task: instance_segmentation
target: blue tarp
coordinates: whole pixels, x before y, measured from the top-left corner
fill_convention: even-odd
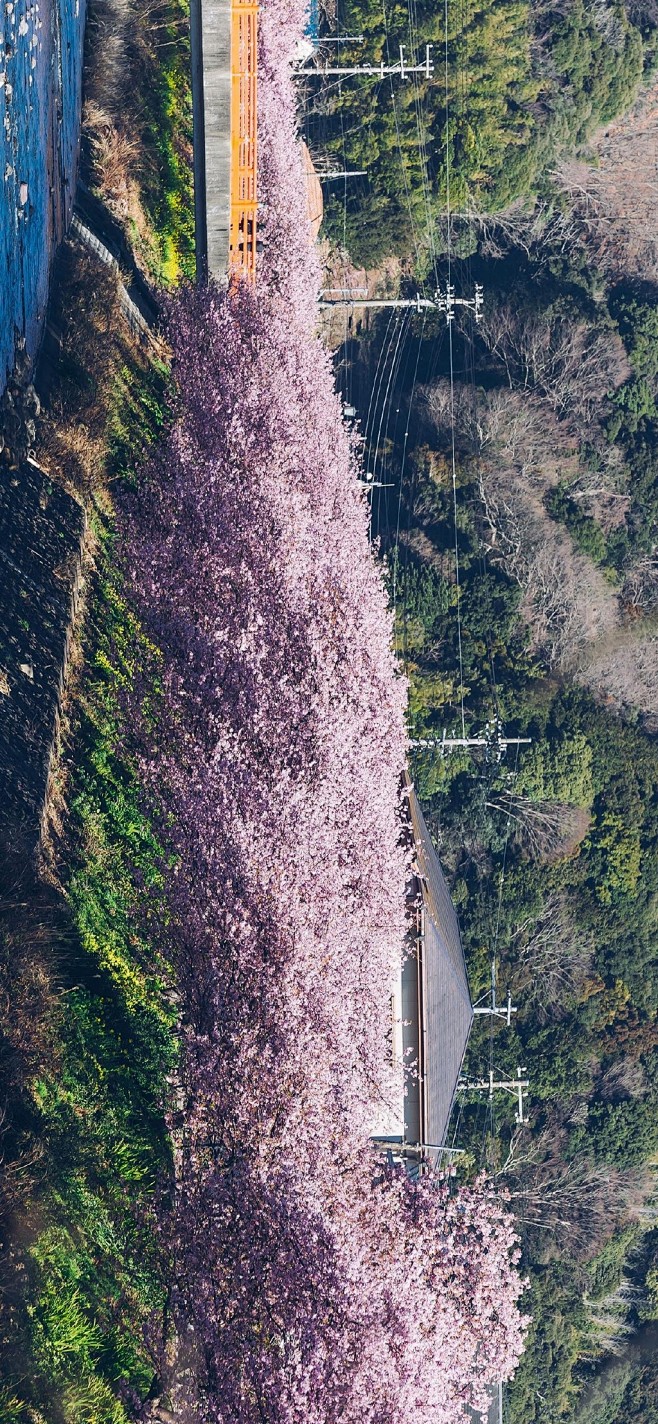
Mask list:
[[[319,29],[320,23],[319,0],[309,0],[308,21],[304,35],[315,43],[319,42]]]

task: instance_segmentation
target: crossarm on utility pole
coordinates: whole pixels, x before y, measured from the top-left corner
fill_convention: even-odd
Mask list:
[[[488,1078],[476,1079],[462,1078],[457,1085],[457,1090],[461,1092],[487,1092],[490,1100],[492,1099],[495,1091],[506,1091],[518,1097],[518,1107],[515,1117],[517,1124],[525,1124],[523,1097],[527,1095],[526,1091],[529,1087],[529,1080],[522,1078],[523,1069],[519,1066],[517,1070],[517,1077],[513,1080],[496,1080],[494,1072],[490,1070]]]

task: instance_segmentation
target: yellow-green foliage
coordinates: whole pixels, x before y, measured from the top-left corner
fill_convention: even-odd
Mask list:
[[[194,201],[191,163],[192,121],[189,33],[189,4],[184,0],[171,0],[166,11],[166,21],[159,27],[156,68],[146,77],[142,96],[148,159],[142,176],[144,197],[157,241],[157,251],[144,247],[144,256],[156,278],[167,284],[174,284],[184,276],[193,279],[195,271],[194,240]]]
[[[27,1419],[26,1406],[13,1389],[0,1385],[0,1424],[20,1424]]]
[[[652,1267],[647,1274],[645,1281],[646,1286],[650,1303],[650,1318],[654,1319],[658,1319],[658,1267]]]
[[[407,663],[407,672],[410,679],[409,690],[408,712],[412,728],[422,725],[427,713],[449,706],[454,700],[455,688],[454,679],[443,677],[440,673],[421,675],[420,670],[413,664]]]
[[[71,807],[78,818],[84,853],[82,861],[71,877],[69,892],[83,946],[108,974],[130,1013],[149,1013],[166,1028],[171,1016],[163,1009],[162,993],[166,968],[156,950],[144,941],[144,926],[136,930],[134,876],[136,870],[143,878],[143,900],[155,906],[163,883],[159,846],[138,801],[136,772],[131,774],[117,745],[121,729],[117,713],[118,699],[132,680],[137,666],[151,665],[151,688],[156,690],[160,669],[156,651],[141,633],[118,588],[118,581],[109,569],[99,589],[110,634],[93,652],[91,665],[93,684],[83,703],[89,754],[78,774],[78,790]]]
[[[594,875],[594,886],[597,897],[604,904],[610,904],[613,900],[625,896],[633,896],[637,890],[641,865],[641,846],[639,829],[627,823],[620,815],[610,812],[603,815],[590,834],[589,845],[595,866]]]
[[[43,1233],[31,1253],[32,1259],[43,1274],[43,1284],[30,1311],[33,1321],[36,1362],[47,1372],[56,1376],[66,1371],[72,1361],[82,1371],[90,1371],[101,1347],[102,1336],[98,1326],[85,1312],[78,1287],[81,1270],[72,1238],[60,1230],[52,1229]]]
[[[68,1385],[62,1398],[63,1410],[67,1424],[127,1424],[128,1416],[109,1386],[96,1376],[90,1376],[88,1380]]]
[[[448,131],[452,144],[451,165],[453,172],[451,199],[453,207],[463,206],[475,190],[488,191],[492,181],[505,167],[510,153],[527,146],[534,127],[530,106],[536,101],[541,85],[532,72],[530,8],[524,0],[504,5],[497,0],[481,0],[464,22],[458,8],[452,11],[452,32],[449,37],[452,51],[452,81],[449,103],[456,116],[449,125]],[[443,184],[439,191],[444,203],[447,195]]]
[[[583,732],[577,732],[556,742],[534,745],[524,753],[520,765],[516,784],[518,789],[537,801],[556,801],[589,808],[593,797],[592,768],[592,750]]]
[[[140,1328],[158,1297],[143,1294],[131,1279],[131,1259],[120,1259],[125,1243],[98,1198],[79,1181],[78,1224],[72,1230],[54,1225],[43,1231],[30,1253],[34,1280],[34,1296],[28,1308],[32,1329],[33,1360],[37,1371],[57,1389],[66,1424],[122,1424],[127,1417],[107,1378],[126,1378],[147,1389],[151,1375],[147,1359],[141,1355]],[[123,1309],[118,1305],[123,1294]]]

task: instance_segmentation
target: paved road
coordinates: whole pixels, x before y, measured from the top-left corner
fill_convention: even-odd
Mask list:
[[[195,214],[197,258],[197,275],[201,279],[208,275],[218,278],[225,276],[228,264],[230,217],[230,180],[231,34],[231,0],[191,0],[192,86],[193,94]]]

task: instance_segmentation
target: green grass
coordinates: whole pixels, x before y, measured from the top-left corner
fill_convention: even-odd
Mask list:
[[[156,248],[142,251],[155,279],[166,285],[173,285],[183,277],[194,279],[195,271],[193,174],[191,166],[192,132],[191,66],[189,36],[189,5],[186,0],[172,0],[166,10],[166,20],[161,27],[156,68],[149,76],[142,95],[145,112],[144,132],[145,148],[151,160],[142,173],[142,197],[156,240]],[[135,232],[132,239],[139,245],[139,240]]]
[[[0,1386],[0,1424],[20,1424],[26,1418],[25,1407],[24,1403],[11,1387]]]
[[[64,893],[69,924],[57,954],[58,1007],[53,1052],[26,1085],[26,1116],[42,1152],[38,1184],[24,1214],[24,1281],[14,1355],[9,1354],[0,1401],[0,1424],[44,1420],[51,1424],[122,1424],[128,1417],[120,1397],[122,1388],[144,1399],[156,1372],[145,1341],[145,1326],[162,1321],[166,1295],[167,1262],[156,1231],[155,1194],[170,1191],[174,1165],[164,1117],[171,1076],[176,1071],[179,1048],[173,972],[159,946],[166,859],[144,807],[137,764],[124,721],[123,700],[137,674],[147,677],[149,706],[158,701],[161,660],[125,601],[116,555],[112,513],[103,494],[89,510],[97,542],[96,567],[83,641],[85,664],[68,755],[70,782]],[[109,413],[107,474],[125,478],[138,454],[156,438],[166,418],[166,370],[125,366],[115,379]]]
[[[125,1417],[111,1387],[122,1379],[145,1395],[154,1373],[142,1340],[142,1328],[153,1312],[162,1311],[165,1290],[153,1227],[153,1195],[156,1185],[171,1178],[171,1154],[164,1123],[167,1075],[176,1067],[177,1052],[175,1011],[168,995],[172,979],[169,966],[148,938],[148,917],[155,923],[162,887],[161,854],[156,837],[141,808],[137,771],[120,743],[123,730],[118,698],[132,680],[136,664],[156,658],[122,600],[109,535],[101,554],[95,602],[96,629],[78,727],[72,818],[78,851],[66,891],[77,936],[62,1022],[62,1067],[58,1080],[46,1079],[34,1083],[34,1096],[50,1151],[49,1224],[30,1249],[35,1288],[28,1308],[35,1364],[42,1379],[59,1390],[65,1419],[117,1424]],[[144,910],[138,912],[134,884],[141,879]]]

